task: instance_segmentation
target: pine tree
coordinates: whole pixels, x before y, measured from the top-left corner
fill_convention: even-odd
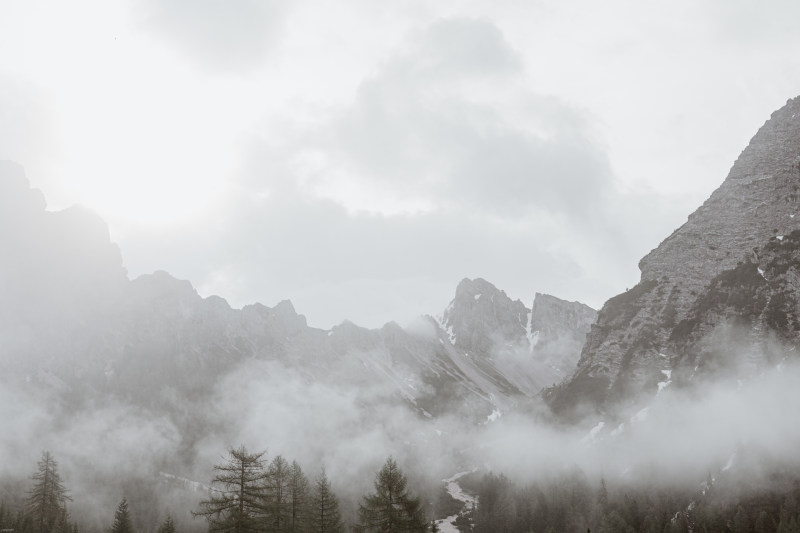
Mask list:
[[[200,502],[201,510],[192,514],[196,516],[202,516],[208,520],[210,533],[224,532],[243,533],[262,531],[263,506],[263,485],[266,478],[265,465],[262,459],[265,452],[250,454],[243,446],[238,449],[229,449],[229,459],[223,464],[214,466],[216,474],[211,484],[218,487],[209,499]]]
[[[175,528],[174,523],[170,515],[168,515],[164,523],[158,528],[158,533],[177,533]]]
[[[267,532],[281,533],[288,530],[291,522],[290,479],[290,469],[288,463],[282,456],[277,455],[270,464],[266,475],[265,496],[265,508],[267,516]]]
[[[309,507],[309,483],[300,466],[297,461],[293,461],[290,467],[289,472],[290,521],[288,530],[292,532],[301,532],[307,530]]]
[[[312,527],[311,531],[315,533],[342,533],[344,529],[341,519],[338,500],[332,491],[331,486],[324,469],[323,469],[315,484],[312,500]]]
[[[374,485],[376,493],[364,497],[363,502],[359,507],[358,513],[360,522],[356,527],[358,531],[369,533],[425,532],[428,528],[427,521],[419,499],[410,495],[407,489],[407,479],[398,467],[395,461],[390,457],[378,473]]]
[[[68,495],[58,471],[58,466],[56,462],[48,451],[44,451],[41,459],[38,463],[38,471],[31,477],[35,482],[34,486],[29,492],[26,508],[27,513],[35,527],[41,532],[51,531],[55,528],[68,501],[72,501]]]
[[[133,533],[133,527],[132,525],[126,498],[123,498],[118,507],[115,516],[113,525],[111,529],[111,533]]]

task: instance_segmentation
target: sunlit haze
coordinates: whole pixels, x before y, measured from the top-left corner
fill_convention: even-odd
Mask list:
[[[772,2],[768,7],[728,2],[676,2],[657,6],[631,2],[406,2],[379,7],[369,2],[103,2],[86,0],[75,3],[5,2],[0,23],[0,158],[19,162],[54,210],[81,203],[103,216],[120,246],[131,278],[160,269],[192,282],[204,295],[218,293],[234,305],[290,299],[312,324],[327,328],[347,318],[370,327],[442,310],[461,277],[484,277],[528,304],[537,290],[596,306],[637,281],[636,261],[676,227],[723,180],[731,164],[769,112],[800,91],[800,74],[794,66],[800,38],[792,23],[799,13],[794,2]]]

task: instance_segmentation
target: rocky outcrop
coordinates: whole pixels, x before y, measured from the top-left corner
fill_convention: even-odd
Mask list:
[[[525,341],[528,318],[528,310],[520,300],[512,300],[503,292],[485,280],[478,278],[474,280],[466,279],[462,280],[457,287],[455,297],[442,316],[442,325],[448,332],[456,348],[469,351],[482,356],[490,356],[498,344],[517,344]]]
[[[682,359],[671,352],[675,348],[676,327],[689,317],[714,279],[723,272],[735,270],[740,262],[754,261],[760,248],[772,237],[788,234],[800,226],[800,98],[795,98],[773,114],[738,158],[725,181],[685,223],[640,262],[641,280],[636,287],[609,300],[600,312],[583,348],[577,370],[568,381],[544,394],[554,411],[565,416],[577,416],[584,408],[592,411],[633,401],[641,394],[655,393],[658,381]]]
[[[581,350],[586,340],[586,336],[597,317],[597,311],[586,305],[579,302],[570,302],[545,294],[537,293],[533,302],[529,328],[534,357],[553,369],[563,378],[573,371],[579,358]]]

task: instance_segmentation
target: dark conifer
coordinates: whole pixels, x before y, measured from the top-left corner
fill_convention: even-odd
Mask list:
[[[208,519],[210,533],[224,532],[243,533],[263,531],[264,506],[263,501],[263,486],[266,475],[264,462],[262,458],[265,452],[250,454],[243,446],[238,449],[230,449],[227,461],[223,464],[213,466],[217,474],[211,482],[215,490],[209,499],[200,502],[201,510],[192,514]]]
[[[312,501],[311,517],[312,531],[315,533],[342,533],[344,529],[341,518],[338,501],[335,495],[331,490],[331,486],[324,469],[323,469],[315,484]]]
[[[429,527],[419,499],[408,492],[406,476],[402,473],[394,460],[390,457],[378,473],[374,484],[375,493],[364,497],[363,502],[359,507],[359,524],[355,527],[359,531],[369,533],[425,532]]]
[[[26,504],[27,513],[37,530],[43,532],[53,530],[65,513],[66,502],[71,500],[58,472],[58,465],[49,452],[45,451],[42,455],[42,459],[38,462],[38,470],[32,477],[35,483],[29,494]]]
[[[111,529],[111,533],[133,533],[133,528],[126,498],[123,498],[118,507],[115,516],[113,525]]]

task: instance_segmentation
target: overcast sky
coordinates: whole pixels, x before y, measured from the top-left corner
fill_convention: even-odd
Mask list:
[[[193,283],[202,295],[219,294],[236,307],[258,301],[270,306],[289,298],[312,325],[326,328],[346,318],[369,327],[443,310],[462,277],[483,277],[530,306],[536,291],[597,306],[638,281],[637,261],[683,222],[723,180],[733,162],[771,112],[799,93],[800,3],[793,1],[517,1],[316,1],[176,0],[39,2],[11,0],[0,3],[0,158],[18,161],[55,210],[79,203],[96,210],[109,224],[131,277],[161,269]]]

